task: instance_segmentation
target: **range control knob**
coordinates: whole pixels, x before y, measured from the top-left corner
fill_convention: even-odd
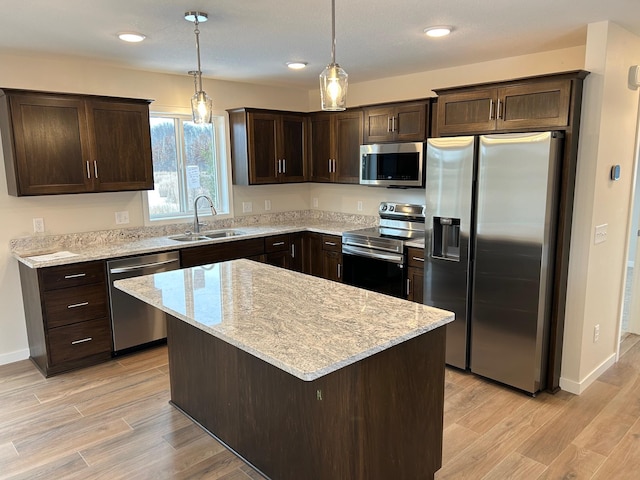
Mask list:
[[[390,206],[389,207],[389,211],[394,211],[395,207],[392,205]]]
[[[380,206],[380,210],[382,211],[386,211],[387,210],[387,206],[388,205],[384,204]]]

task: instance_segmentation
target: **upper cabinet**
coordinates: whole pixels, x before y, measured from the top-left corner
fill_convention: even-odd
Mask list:
[[[408,142],[425,141],[427,137],[428,100],[416,102],[403,103],[366,107],[364,109],[364,144],[390,142]]]
[[[549,128],[563,128],[569,125],[574,80],[584,78],[585,72],[569,72],[564,74],[535,77],[493,84],[434,90],[438,93],[436,135],[451,135],[475,133],[488,133],[494,131],[522,131]]]
[[[233,172],[233,183],[241,185],[269,184],[285,182],[302,182],[306,180],[305,148],[306,118],[304,114],[289,112],[272,111],[242,108],[229,110]]]
[[[18,196],[154,189],[149,120],[149,101],[118,98],[86,96],[17,90],[2,90],[0,94],[0,126],[9,194]]]
[[[359,151],[363,138],[363,114],[361,109],[351,109],[342,112],[331,113],[327,112],[311,114],[309,124],[309,152],[311,171],[311,181],[355,184],[359,183]]]

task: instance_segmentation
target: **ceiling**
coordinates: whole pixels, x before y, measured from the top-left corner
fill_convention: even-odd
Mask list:
[[[185,10],[197,10],[209,13],[209,21],[200,25],[203,76],[211,78],[313,89],[318,83],[318,75],[331,59],[331,0],[3,0],[0,21],[0,51],[73,55],[148,70],[184,74],[196,67],[195,38],[192,24],[183,19]],[[350,83],[443,68],[585,44],[587,24],[608,19],[640,36],[640,0],[634,0],[355,0],[336,0],[336,60],[349,74]],[[450,25],[455,28],[449,37],[429,40],[422,31],[431,25]],[[120,31],[138,31],[148,38],[140,44],[126,44],[115,36]],[[309,62],[305,71],[290,71],[285,64],[293,59]]]

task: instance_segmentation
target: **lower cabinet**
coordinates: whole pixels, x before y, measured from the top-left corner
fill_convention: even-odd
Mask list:
[[[419,303],[424,303],[424,250],[419,248],[409,247],[407,249],[407,300]]]
[[[265,252],[265,247],[264,238],[254,238],[249,239],[191,247],[182,249],[180,253],[181,267],[184,268],[219,262],[241,258],[260,258]]]
[[[266,257],[265,262],[268,264],[288,269],[291,269],[292,260],[291,239],[289,234],[278,235],[270,236],[264,239]]]
[[[323,278],[335,281],[342,282],[343,275],[342,268],[342,253],[341,237],[332,235],[322,235],[322,276]]]
[[[97,261],[37,269],[32,269],[21,263],[19,265],[31,359],[46,377],[51,375],[101,362],[111,357],[112,344],[105,261]]]

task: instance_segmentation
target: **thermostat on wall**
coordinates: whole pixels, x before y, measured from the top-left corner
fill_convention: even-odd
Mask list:
[[[620,179],[620,165],[615,165],[611,167],[611,169],[610,176],[611,180],[616,181]]]

